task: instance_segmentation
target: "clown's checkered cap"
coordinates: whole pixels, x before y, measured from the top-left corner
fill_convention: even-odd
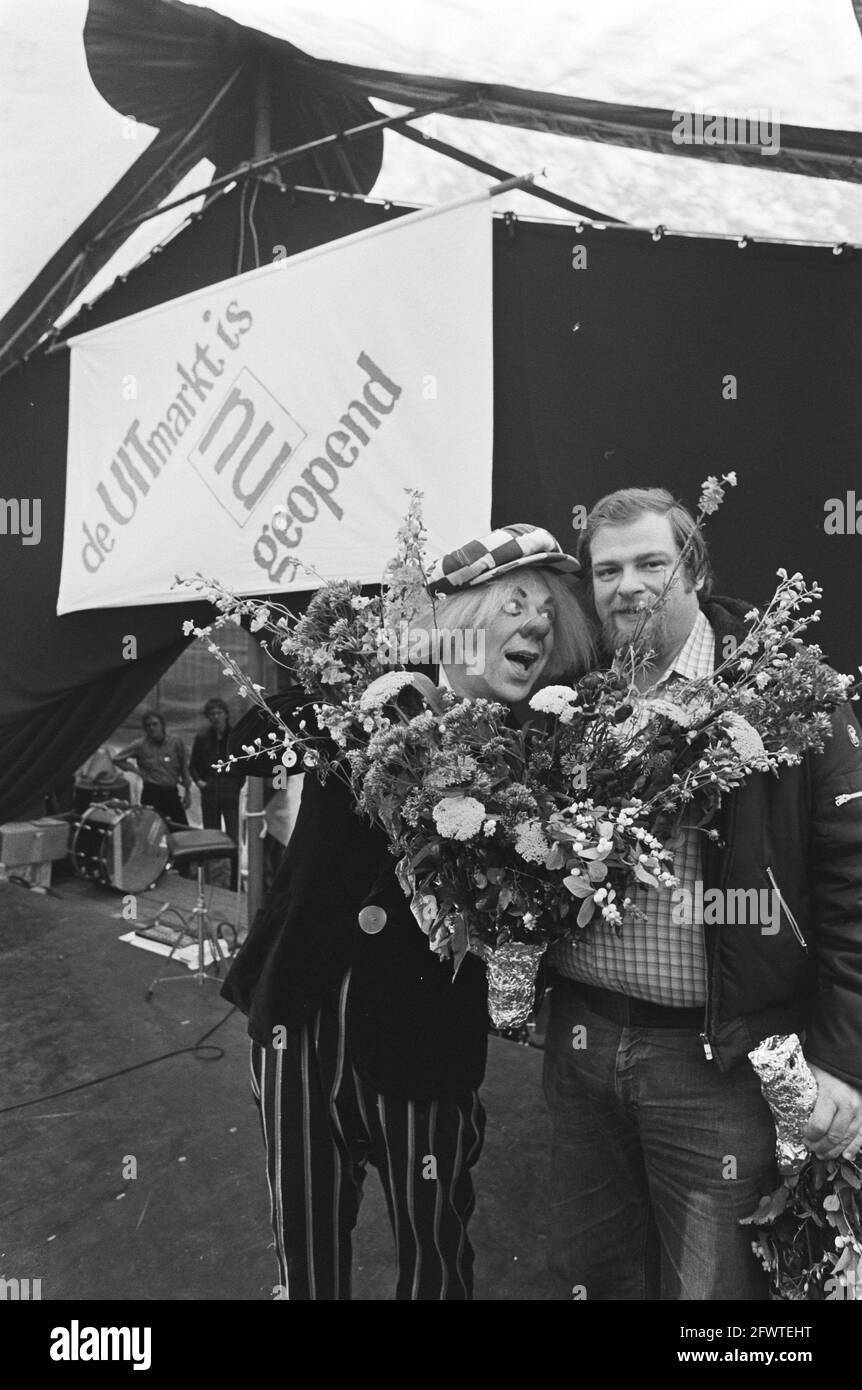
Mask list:
[[[565,553],[548,530],[527,524],[514,524],[499,528],[483,538],[471,541],[437,560],[429,567],[428,584],[433,592],[444,594],[490,581],[511,570],[529,566],[540,566],[566,573],[577,573],[581,567],[575,558]]]

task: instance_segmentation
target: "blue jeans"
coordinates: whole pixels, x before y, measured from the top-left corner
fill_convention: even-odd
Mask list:
[[[777,1186],[774,1125],[753,1069],[745,1064],[723,1074],[707,1059],[696,1029],[630,1027],[592,1012],[564,979],[554,982],[545,1050],[544,1088],[553,1123],[550,1192],[550,1270],[559,1282],[560,1297],[594,1300],[760,1300],[768,1298],[768,1280],[751,1248],[751,1227],[739,1227],[737,1219],[753,1212],[761,1195]]]

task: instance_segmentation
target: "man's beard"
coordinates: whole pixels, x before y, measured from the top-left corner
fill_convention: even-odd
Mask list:
[[[603,620],[601,634],[601,645],[606,655],[610,657],[624,653],[633,648],[637,664],[644,664],[648,653],[652,652],[656,658],[664,650],[667,624],[664,604],[652,610],[645,609],[638,611],[639,623],[625,630],[617,626],[612,613]]]

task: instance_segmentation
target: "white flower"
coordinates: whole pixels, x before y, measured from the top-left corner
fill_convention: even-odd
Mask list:
[[[536,819],[524,820],[518,825],[515,841],[516,852],[524,859],[529,862],[542,863],[551,850],[551,846],[542,831],[541,822]]]
[[[647,708],[650,716],[658,714],[666,717],[681,727],[686,728],[692,724],[692,714],[687,708],[665,697],[657,697],[647,700]]]
[[[746,720],[740,716],[732,713],[727,713],[724,717],[724,723],[731,742],[735,750],[745,764],[758,763],[766,757],[765,748],[762,738],[755,728]]]
[[[699,508],[707,515],[713,514],[721,504],[724,499],[724,490],[722,483],[734,488],[738,484],[735,471],[722,475],[721,484],[715,476],[711,475],[703,482],[699,504]]]
[[[266,626],[270,620],[270,612],[266,605],[257,609],[250,623],[250,631],[255,632]]]
[[[374,680],[363,693],[359,702],[360,709],[364,711],[380,708],[393,700],[404,687],[413,683],[413,676],[411,672],[396,671],[385,673]]]
[[[438,830],[443,838],[464,841],[472,839],[482,827],[486,812],[484,805],[473,797],[447,797],[440,800],[433,809],[433,817]]]
[[[483,835],[490,838],[495,834],[498,823],[498,818],[494,817],[488,817],[483,823],[482,830]]]
[[[546,687],[535,694],[529,701],[529,707],[536,712],[559,716],[563,722],[570,722],[573,716],[572,705],[576,703],[578,698],[578,693],[570,687],[559,685],[552,685]]]

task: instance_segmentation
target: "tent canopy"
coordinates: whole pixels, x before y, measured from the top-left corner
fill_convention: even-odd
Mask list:
[[[862,42],[850,0],[827,0],[814,10],[805,0],[763,0],[754,10],[743,0],[701,0],[695,11],[681,0],[621,0],[595,9],[542,0],[525,9],[511,0],[415,0],[408,5],[369,0],[322,0],[285,9],[279,0],[219,0],[215,7],[165,0],[29,0],[8,12],[12,38],[5,58],[12,111],[29,115],[25,150],[10,133],[0,170],[22,216],[7,232],[6,270],[0,284],[0,366],[22,355],[70,304],[92,295],[133,264],[187,214],[187,206],[128,235],[128,223],[169,196],[177,185],[203,187],[261,150],[285,150],[372,120],[378,114],[447,107],[414,124],[436,142],[425,150],[381,132],[312,152],[281,171],[288,182],[377,194],[404,202],[436,202],[468,192],[481,177],[441,157],[451,144],[500,169],[548,169],[548,183],[583,207],[639,224],[848,242],[862,239]],[[676,142],[674,112],[761,115],[773,144]],[[58,125],[83,154],[67,166]],[[512,196],[512,207],[531,206],[524,194]]]

